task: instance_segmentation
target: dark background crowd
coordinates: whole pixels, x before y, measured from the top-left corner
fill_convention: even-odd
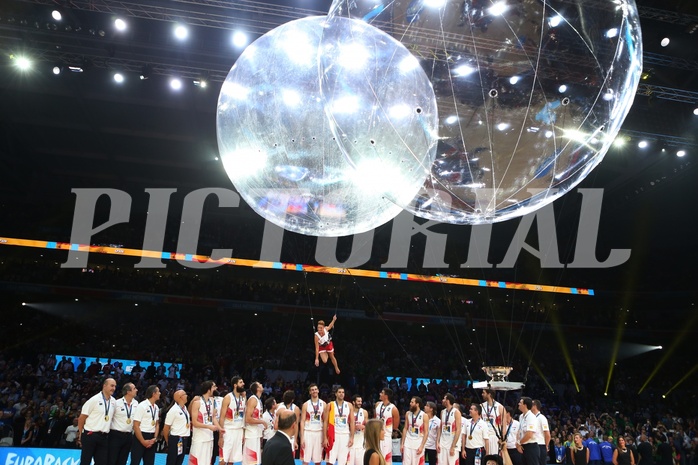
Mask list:
[[[485,328],[386,321],[378,315],[368,319],[364,313],[340,315],[333,334],[341,375],[331,372],[327,366],[314,367],[313,327],[307,315],[290,312],[255,313],[247,310],[195,309],[188,306],[166,305],[154,307],[91,301],[86,303],[6,305],[2,314],[6,324],[0,356],[0,405],[3,435],[16,446],[72,447],[65,429],[72,425],[84,401],[100,390],[104,375],[115,377],[118,388],[132,380],[142,393],[148,385],[157,384],[163,394],[160,402],[165,408],[178,388],[197,395],[199,383],[213,378],[223,396],[228,390],[231,376],[239,373],[249,386],[254,379],[265,383],[263,400],[272,395],[279,401],[284,390],[295,390],[297,404],[307,399],[307,384],[320,381],[321,397],[331,399],[333,386],[341,383],[348,395],[361,394],[369,411],[384,386],[394,390],[394,401],[403,415],[413,395],[439,404],[445,393],[452,392],[463,407],[482,399],[471,383],[486,378],[479,365],[495,363],[503,354],[507,341],[486,336]],[[542,400],[544,414],[549,418],[553,441],[564,450],[571,433],[580,430],[601,441],[604,436],[639,438],[644,431],[658,451],[656,462],[662,465],[695,465],[696,433],[696,401],[691,386],[677,387],[663,397],[672,384],[660,375],[646,383],[649,372],[662,360],[656,351],[617,361],[608,384],[607,380],[608,362],[597,361],[582,346],[568,353],[571,370],[550,328],[518,334],[517,338],[532,337],[534,352],[517,351],[509,360],[514,368],[509,378],[525,383],[523,391],[497,393],[499,402],[514,406],[521,394]],[[53,355],[66,354],[100,358],[100,362],[76,366]],[[146,360],[139,373],[124,374],[118,359]],[[551,446],[551,462],[566,461],[566,452]],[[333,310],[316,306],[312,317],[330,319]],[[671,446],[672,463],[661,462],[662,443]],[[668,371],[683,366],[681,355],[668,362]],[[182,363],[182,370],[167,369],[174,363]]]

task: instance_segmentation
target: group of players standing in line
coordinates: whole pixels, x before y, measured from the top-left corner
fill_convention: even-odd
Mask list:
[[[232,391],[223,397],[214,398],[216,383],[208,380],[201,385],[200,393],[187,405],[187,392],[176,390],[161,429],[158,402],[161,395],[156,385],[148,386],[143,402],[134,400],[138,389],[130,382],[122,387],[123,396],[117,400],[113,396],[117,384],[112,378],[105,379],[101,392],[92,397],[83,405],[79,419],[77,442],[82,447],[81,464],[88,465],[94,459],[95,465],[125,465],[130,453],[132,465],[154,465],[157,438],[162,437],[166,443],[167,465],[181,465],[190,440],[189,465],[210,465],[214,452],[214,433],[218,432],[218,464],[271,465],[262,463],[262,444],[275,433],[278,414],[283,410],[295,412],[298,435],[292,442],[303,464],[364,465],[365,429],[370,417],[381,420],[383,432],[380,441],[381,462],[392,465],[392,431],[400,426],[399,410],[392,402],[392,390],[384,388],[371,414],[362,407],[363,399],[357,394],[348,403],[343,387],[336,388],[334,401],[326,402],[319,398],[319,389],[314,383],[309,386],[309,398],[300,408],[295,403],[295,391],[285,391],[281,405],[272,396],[262,405],[261,396],[264,389],[260,382],[250,384],[251,395],[247,397],[244,380],[234,376],[231,381]],[[510,465],[545,465],[550,435],[547,419],[540,412],[540,403],[524,396],[519,401],[520,420],[514,419],[513,409],[495,401],[495,391],[487,389],[482,392],[483,402],[469,406],[469,418],[463,416],[451,393],[444,395],[440,415],[435,404],[413,396],[405,414],[400,448],[404,465],[455,465],[462,456],[465,465],[487,465],[494,456],[496,463]],[[587,465],[581,456],[576,465]]]

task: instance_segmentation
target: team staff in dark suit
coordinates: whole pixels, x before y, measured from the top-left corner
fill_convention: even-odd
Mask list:
[[[278,432],[267,441],[262,452],[261,465],[295,465],[292,437],[296,437],[298,433],[298,424],[296,415],[293,411],[284,409],[278,413],[277,422]]]

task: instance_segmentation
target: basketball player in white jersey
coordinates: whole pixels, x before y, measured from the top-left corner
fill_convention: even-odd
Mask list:
[[[326,405],[324,401],[319,398],[319,390],[317,384],[310,384],[309,389],[310,399],[303,404],[301,418],[299,437],[301,448],[301,460],[303,465],[307,465],[311,462],[317,465],[322,461],[323,451],[322,447],[323,439],[323,425],[326,414]]]
[[[278,423],[279,415],[282,410],[289,410],[293,412],[296,416],[297,422],[300,422],[301,416],[301,408],[294,404],[295,398],[295,392],[292,390],[288,390],[283,393],[282,399],[282,403],[278,404],[277,409],[277,413],[275,419],[274,430],[278,432]],[[297,437],[291,437],[294,453],[295,457],[295,452],[298,448],[298,444]]]
[[[437,433],[437,463],[440,465],[456,465],[461,447],[461,434],[462,418],[460,410],[454,407],[455,398],[451,393],[447,393],[442,400],[442,404],[444,408],[441,414],[441,427]]]
[[[364,432],[366,423],[368,420],[368,412],[362,408],[363,401],[361,396],[355,394],[352,399],[354,410],[354,438],[350,456],[349,465],[363,465],[365,449],[364,448]]]
[[[266,422],[262,419],[263,409],[263,405],[260,397],[264,389],[262,384],[256,381],[251,384],[250,388],[251,394],[247,401],[245,409],[245,426],[243,452],[243,465],[259,465],[261,462],[261,444],[263,433],[266,428]]]
[[[394,427],[398,429],[400,421],[398,409],[391,401],[393,391],[389,388],[383,388],[380,393],[380,400],[375,407],[375,417],[384,423],[385,434],[384,438],[381,442],[381,452],[385,459],[387,465],[392,465],[392,432]]]
[[[220,456],[221,461],[228,465],[241,462],[243,457],[243,443],[245,420],[246,398],[245,385],[242,378],[236,376],[231,379],[232,392],[228,393],[223,399],[221,409],[219,425],[224,431],[219,440]]]
[[[345,393],[344,388],[340,386],[336,391],[336,400],[330,403],[328,410],[328,415],[325,416],[324,425],[325,447],[329,449],[329,457],[327,461],[327,465],[347,465],[350,457],[349,456],[353,443],[355,427],[353,409],[352,405],[344,400]],[[333,420],[334,429],[334,438],[331,437],[331,432],[328,425]],[[333,419],[329,415],[333,415]]]
[[[402,437],[401,450],[403,465],[424,465],[425,457],[425,445],[428,437],[429,419],[427,415],[422,411],[422,406],[423,402],[421,398],[415,396],[410,401],[409,410],[405,415],[405,424]]]
[[[495,400],[495,391],[491,389],[483,389],[482,396],[484,402],[480,404],[482,409],[482,420],[488,425],[489,433],[489,440],[486,446],[487,454],[495,455],[499,453],[499,442],[502,436],[502,424],[504,416],[504,409],[503,405]]]
[[[190,405],[190,413],[192,425],[192,435],[191,446],[189,456],[189,465],[206,465],[210,464],[213,454],[213,433],[219,429],[219,425],[213,421],[216,415],[212,400],[213,393],[216,388],[215,382],[210,381],[203,382],[201,388],[202,395],[195,398]]]

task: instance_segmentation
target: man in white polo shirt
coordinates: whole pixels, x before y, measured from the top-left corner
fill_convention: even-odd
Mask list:
[[[140,465],[142,458],[144,465],[154,465],[156,448],[156,442],[159,432],[159,408],[156,403],[160,397],[160,392],[157,385],[150,385],[146,390],[146,401],[139,403],[135,410],[133,422],[134,428],[134,439],[131,454],[131,465]]]
[[[519,432],[519,438],[516,444],[518,452],[523,453],[524,465],[539,465],[539,460],[540,454],[535,435],[537,430],[538,424],[535,416],[531,411],[533,404],[532,399],[528,397],[521,397],[518,406],[521,414],[519,418],[520,425]]]
[[[539,461],[540,465],[545,465],[547,462],[549,443],[550,445],[551,435],[549,429],[549,424],[547,418],[540,412],[542,405],[540,401],[535,398],[532,402],[531,414],[533,413],[538,423],[538,427],[535,435],[537,444],[539,445]]]
[[[101,392],[87,400],[83,406],[78,421],[78,431],[76,441],[82,448],[80,463],[84,465],[89,465],[94,458],[95,465],[108,465],[108,435],[116,403],[113,396],[116,386],[115,380],[111,378],[106,378],[103,383]]]
[[[122,389],[123,397],[117,400],[109,434],[109,465],[126,465],[132,447],[133,429],[133,418],[134,408],[138,406],[138,401],[134,399],[138,391],[133,383],[126,383]]]
[[[479,404],[472,404],[469,410],[470,416],[470,420],[466,421],[462,437],[464,442],[463,447],[463,455],[466,465],[474,465],[482,462],[482,458],[487,454],[487,449],[489,442],[490,429],[488,424],[481,417],[483,407]],[[495,453],[499,452],[497,447]]]
[[[186,407],[187,395],[184,390],[179,390],[174,393],[173,397],[175,404],[170,407],[166,415],[165,422],[163,429],[163,435],[166,444],[167,456],[166,465],[182,465],[184,457],[184,451],[186,447],[186,443],[190,436],[190,417]]]

